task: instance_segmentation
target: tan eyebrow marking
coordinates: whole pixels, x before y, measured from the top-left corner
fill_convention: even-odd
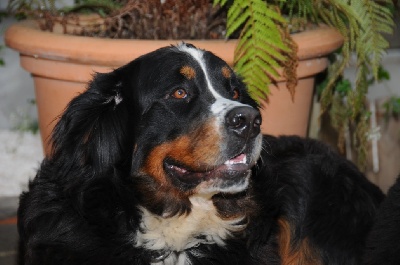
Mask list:
[[[222,66],[222,70],[221,68],[223,76],[228,79],[229,78],[231,77],[231,73],[232,74],[230,69],[226,66],[224,66],[223,68]]]
[[[186,78],[190,80],[196,77],[196,73],[194,69],[192,67],[188,66],[184,66],[180,69],[180,73],[186,77]]]

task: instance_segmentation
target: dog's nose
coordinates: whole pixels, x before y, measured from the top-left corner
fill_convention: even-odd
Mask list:
[[[242,107],[237,107],[229,111],[226,116],[226,125],[228,129],[232,131],[237,135],[243,138],[253,138],[257,136],[260,132],[261,118],[260,114],[255,108],[249,107],[244,106]]]

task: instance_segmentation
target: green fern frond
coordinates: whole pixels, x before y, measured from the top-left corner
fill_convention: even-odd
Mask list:
[[[214,4],[215,7],[217,5],[224,6],[228,3],[228,0],[214,0],[213,4]]]
[[[268,85],[272,82],[271,78],[278,77],[277,69],[283,66],[288,57],[283,54],[291,51],[282,36],[282,32],[288,26],[275,5],[268,5],[265,1],[259,0],[245,0],[243,1],[233,1],[228,11],[227,18],[227,36],[229,36],[241,28],[242,28],[238,43],[235,52],[234,66],[238,74],[242,76],[248,87],[249,92],[252,97],[257,100],[264,99],[268,93]],[[224,5],[228,2],[221,0],[214,0],[214,4]]]
[[[227,32],[226,34],[228,38],[231,35],[241,27],[246,21],[251,14],[250,13],[247,5],[246,4],[239,1],[235,1],[229,9],[227,15]]]
[[[392,14],[388,7],[381,4],[384,3],[389,4],[388,0],[379,2],[379,4],[373,1],[368,1],[364,0],[360,3],[354,0],[354,9],[359,10],[359,16],[358,18],[362,26],[362,30],[360,36],[360,42],[358,42],[357,51],[359,49],[366,54],[357,53],[357,55],[361,57],[363,61],[359,62],[359,64],[366,63],[370,64],[375,78],[377,78],[378,69],[384,53],[389,46],[389,44],[382,34],[383,33],[391,34],[394,24],[392,18]]]
[[[289,84],[294,85],[296,58],[296,45],[288,34],[288,26],[281,14],[281,10],[291,17],[301,17],[316,23],[322,22],[339,30],[344,39],[344,43],[328,69],[328,79],[321,95],[322,112],[329,111],[334,124],[341,135],[340,142],[344,140],[343,134],[350,128],[353,132],[353,147],[357,148],[361,159],[365,157],[367,139],[368,117],[364,102],[368,87],[368,77],[372,72],[376,79],[382,57],[388,47],[388,43],[382,34],[391,34],[394,26],[391,8],[392,0],[289,0],[214,0],[214,3],[222,6],[230,4],[227,21],[227,30],[228,36],[240,30],[239,41],[235,51],[235,69],[241,75],[248,86],[250,94],[257,100],[264,99],[269,92],[267,87],[278,75],[277,69],[283,68]],[[342,78],[344,70],[355,56],[357,68],[355,88],[344,94],[337,90],[336,83]]]
[[[315,1],[305,0],[299,0],[295,1],[287,0],[276,0],[277,4],[281,8],[282,12],[286,13],[290,17],[302,17],[312,21],[315,21],[316,17],[317,17],[315,12],[316,8],[315,9],[316,4]]]

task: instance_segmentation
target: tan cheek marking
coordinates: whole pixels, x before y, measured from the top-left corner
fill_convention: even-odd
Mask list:
[[[226,66],[225,66],[220,70],[222,70],[222,74],[225,78],[229,79],[231,77],[231,73],[232,74],[230,69]]]
[[[189,80],[190,80],[196,77],[196,73],[194,69],[192,67],[188,66],[184,66],[180,69],[180,73],[184,76]]]
[[[292,235],[291,228],[289,222],[283,219],[279,219],[278,222],[279,230],[278,239],[279,251],[282,265],[322,265],[321,260],[316,250],[311,247],[309,243],[307,238],[303,239],[298,246],[294,248],[291,241]]]
[[[184,135],[170,142],[159,145],[152,150],[146,160],[142,171],[156,178],[158,182],[166,184],[167,183],[167,179],[164,173],[163,162],[166,157],[170,157],[194,169],[205,170],[203,168],[214,164],[220,155],[219,136],[212,125],[213,122],[208,122],[190,135]]]
[[[195,160],[193,164],[196,168],[196,162],[198,165],[200,161],[203,164],[211,165],[215,165],[218,160],[220,156],[220,149],[221,139],[214,126],[216,120],[212,120],[208,122],[197,131],[194,138],[192,142],[196,143],[193,152],[193,159]]]
[[[184,198],[191,194],[186,194],[175,188],[168,181],[163,168],[163,162],[165,157],[176,147],[175,141],[160,145],[153,149],[150,154],[147,158],[143,167],[142,172],[151,177],[158,183],[157,192],[146,190],[147,186],[142,187],[142,193],[147,195],[147,197],[153,196],[154,198],[150,204],[154,203],[159,205],[165,203],[169,198],[173,200],[168,202],[173,205],[173,201],[184,202]],[[184,138],[180,144],[185,145],[185,139]],[[171,212],[171,214],[175,214],[175,212]],[[172,207],[169,204],[168,207]]]

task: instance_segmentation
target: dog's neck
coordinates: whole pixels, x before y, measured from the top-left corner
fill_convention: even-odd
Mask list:
[[[224,246],[226,240],[233,236],[233,233],[241,231],[246,227],[246,211],[240,211],[236,208],[237,213],[233,214],[227,214],[221,213],[221,209],[215,205],[214,200],[209,196],[194,195],[189,198],[191,203],[191,212],[170,217],[165,217],[154,214],[141,206],[142,216],[140,227],[136,235],[135,246],[142,247],[154,253],[155,260],[167,258],[170,253],[174,253],[178,258],[180,253],[197,246],[201,244],[216,244],[220,246]]]

